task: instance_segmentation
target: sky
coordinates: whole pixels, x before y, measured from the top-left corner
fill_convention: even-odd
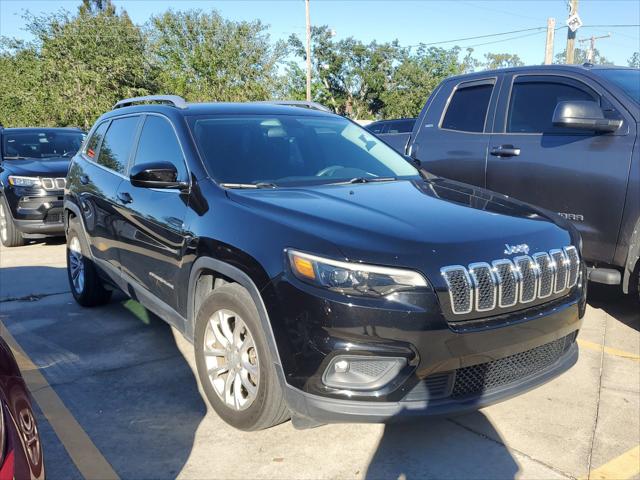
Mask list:
[[[564,26],[568,15],[567,0],[468,0],[311,0],[311,22],[315,25],[329,25],[336,33],[336,39],[353,37],[367,43],[373,40],[383,42],[397,39],[403,47],[420,43],[445,42],[437,45],[443,47],[474,47],[474,56],[481,59],[485,52],[518,54],[526,64],[541,64],[544,57],[545,29],[477,39],[449,42],[451,40],[546,26],[548,17],[555,17],[557,27]],[[260,20],[271,27],[269,31],[273,39],[285,39],[293,33],[303,37],[305,30],[304,0],[114,0],[115,7],[126,9],[133,21],[142,25],[153,15],[161,13],[170,8],[176,10],[199,9],[206,10],[217,9],[224,17],[235,20]],[[640,0],[579,0],[579,14],[584,25],[578,32],[578,39],[611,34],[610,38],[597,40],[596,47],[600,53],[618,65],[625,65],[635,51],[640,51]],[[26,10],[36,14],[64,9],[75,12],[80,0],[0,0],[0,35],[29,39],[22,16]],[[554,53],[563,52],[566,42],[566,28],[556,31]],[[622,27],[618,25],[636,25],[632,27]],[[578,45],[586,48],[587,42]]]

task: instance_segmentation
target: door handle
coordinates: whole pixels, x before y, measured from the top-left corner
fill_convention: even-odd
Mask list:
[[[519,156],[521,152],[520,148],[517,148],[512,145],[502,145],[493,148],[490,153],[494,156],[503,157],[510,157]]]
[[[81,175],[79,180],[82,185],[86,185],[90,183],[90,179],[88,175],[84,174],[82,175]]]
[[[117,197],[120,202],[124,204],[128,204],[132,202],[133,198],[131,196],[128,192],[118,192]]]

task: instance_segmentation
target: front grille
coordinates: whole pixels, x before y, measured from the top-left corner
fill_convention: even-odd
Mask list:
[[[446,284],[452,312],[457,315],[468,314],[472,312],[486,312],[497,308],[507,308],[532,302],[537,299],[543,299],[555,294],[560,294],[576,285],[580,269],[580,259],[577,250],[573,245],[560,250],[554,250],[517,257],[513,259],[501,259],[493,261],[490,266],[486,263],[472,263],[466,268],[460,265],[450,266],[440,269]]]
[[[44,220],[44,223],[62,223],[63,219],[61,212],[56,213],[48,213]]]
[[[66,178],[39,178],[43,189],[48,190],[63,190],[66,185]]]
[[[457,369],[453,389],[451,396],[455,398],[480,395],[486,392],[533,375],[553,365],[569,349],[576,339],[577,331],[567,336],[533,349],[490,362]]]

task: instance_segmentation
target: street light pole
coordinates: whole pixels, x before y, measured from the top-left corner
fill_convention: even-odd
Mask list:
[[[306,12],[306,100],[311,102],[311,34],[310,11],[310,0],[305,0]]]

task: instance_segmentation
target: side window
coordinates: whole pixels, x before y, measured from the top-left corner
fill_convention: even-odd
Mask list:
[[[123,174],[126,172],[128,162],[139,118],[137,116],[116,119],[112,121],[106,133],[98,155],[97,163],[118,173]]]
[[[443,119],[440,128],[468,132],[474,132],[478,133],[483,132],[490,100],[494,85],[492,84],[482,84],[480,85],[460,86],[455,91],[450,101]]]
[[[109,123],[107,120],[98,126],[94,131],[87,143],[85,150],[86,155],[93,160],[96,156],[99,148]]]
[[[381,133],[383,128],[383,124],[381,123],[376,123],[367,128],[369,131],[375,134],[377,134]]]
[[[596,94],[566,83],[554,81],[529,81],[523,79],[514,81],[509,107],[506,131],[512,133],[545,133],[554,132],[563,133],[574,132],[573,129],[554,127],[552,123],[553,114],[558,102],[570,100],[582,100],[599,101]],[[585,131],[574,130],[578,133],[585,134]]]
[[[135,157],[134,164],[136,165],[154,162],[169,162],[175,165],[178,172],[178,180],[183,181],[187,181],[187,172],[182,151],[173,129],[168,120],[154,115],[149,115],[146,119],[141,133]]]

